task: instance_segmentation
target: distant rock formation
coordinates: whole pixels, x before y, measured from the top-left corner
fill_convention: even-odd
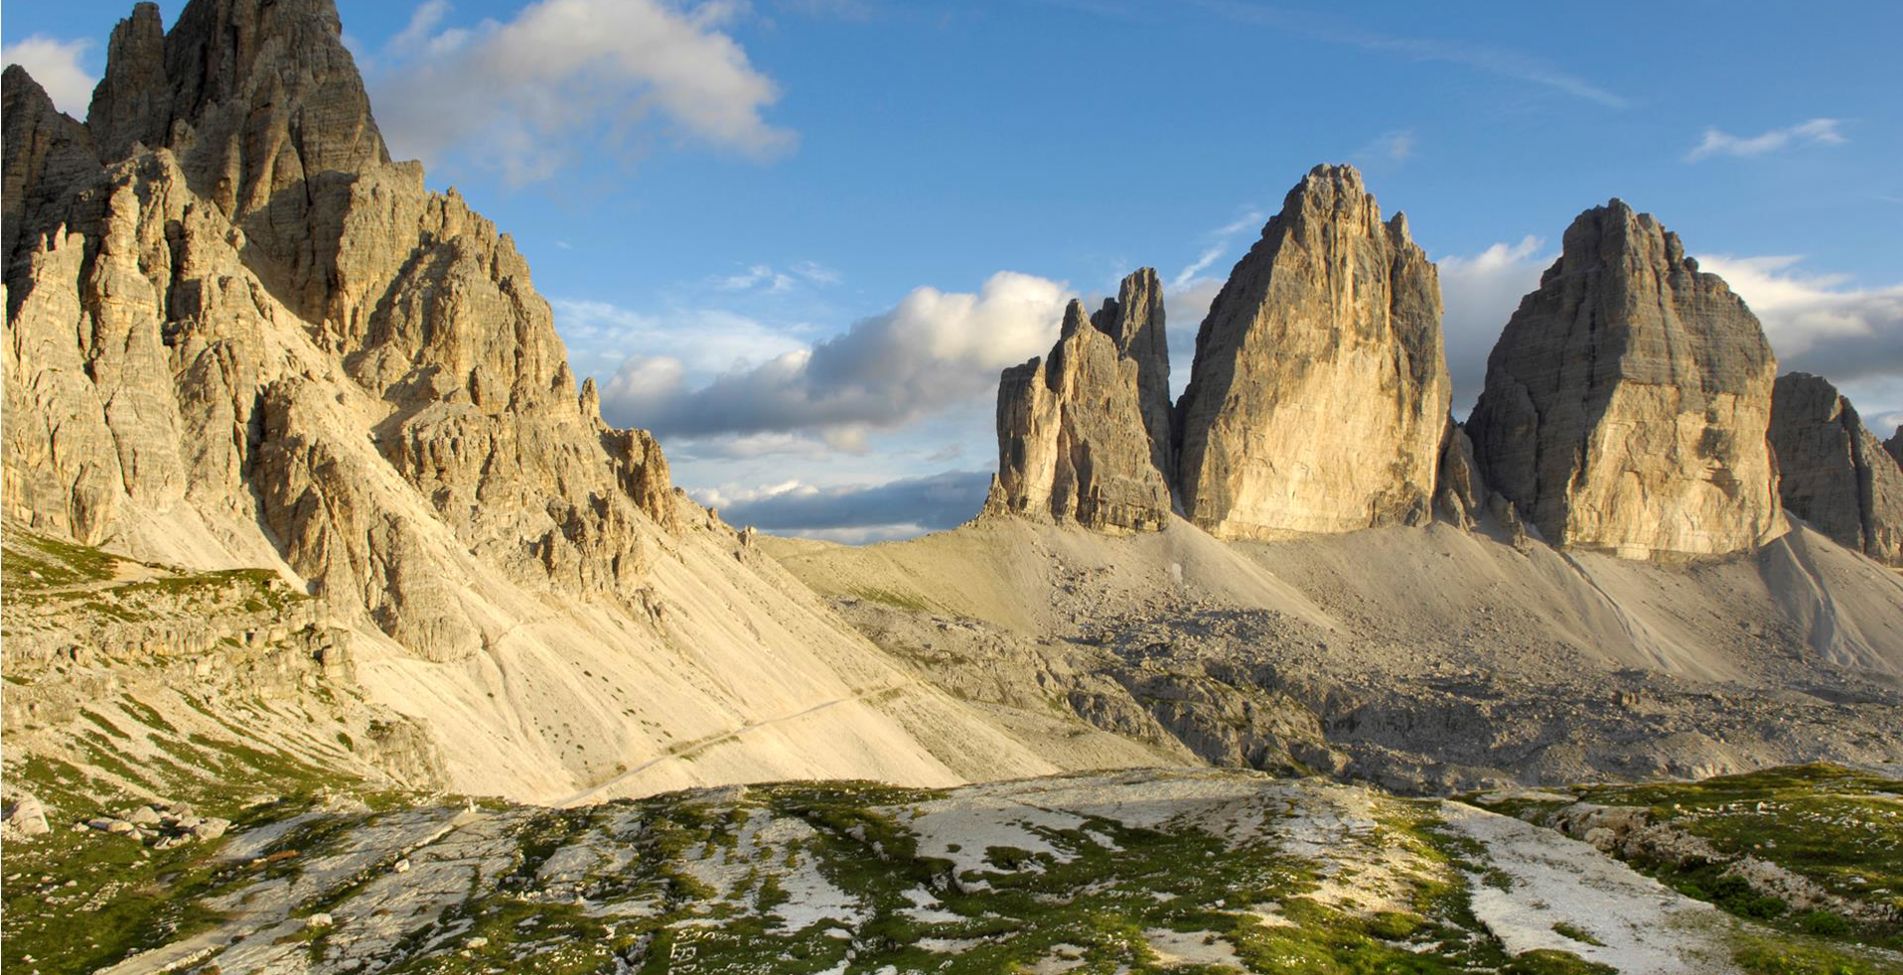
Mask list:
[[[1776,379],[1770,436],[1781,471],[1780,490],[1783,506],[1838,543],[1893,565],[1903,565],[1903,469],[1864,426],[1853,405],[1823,378],[1803,373],[1790,373]]]
[[[1565,233],[1562,256],[1521,304],[1490,355],[1484,393],[1467,425],[1482,473],[1552,544],[1615,552],[1621,556],[1706,555],[1750,549],[1784,530],[1768,441],[1775,361],[1757,319],[1719,277],[1699,271],[1678,240],[1654,219],[1616,200],[1581,214]]]
[[[1153,269],[1145,268],[1123,279],[1118,299],[1107,300],[1097,314],[1087,319],[1080,301],[1072,301],[1066,311],[1060,338],[1048,356],[1003,371],[996,414],[1001,458],[988,509],[1072,521],[1097,529],[1159,530],[1171,513],[1168,369],[1161,290]]]
[[[440,660],[476,653],[492,628],[459,590],[493,568],[517,585],[605,596],[635,605],[656,541],[677,518],[665,461],[646,432],[610,430],[571,374],[551,316],[514,244],[455,195],[427,192],[419,164],[390,162],[330,0],[196,0],[166,34],[156,6],[142,3],[113,31],[107,67],[84,126],[58,113],[23,70],[5,72],[7,345],[5,516],[22,525],[182,565],[285,563],[342,609],[353,607],[417,655]]]
[[[1899,425],[1891,437],[1883,443],[1884,448],[1897,460],[1899,464],[1903,466],[1903,425]]]
[[[1178,405],[1180,500],[1189,519],[1221,538],[1265,537],[1285,532],[1336,532],[1429,518],[1451,393],[1441,334],[1441,301],[1436,270],[1410,236],[1403,215],[1386,222],[1352,166],[1317,166],[1293,189],[1252,250],[1237,264],[1199,329],[1191,381]]]
[[[1487,493],[1474,456],[1473,445],[1464,428],[1449,419],[1440,457],[1435,498],[1436,511],[1441,517],[1462,528],[1472,527],[1480,518],[1487,500]]]

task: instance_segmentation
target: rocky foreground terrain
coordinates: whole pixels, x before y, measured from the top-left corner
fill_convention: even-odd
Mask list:
[[[730,525],[674,487],[655,438],[605,423],[509,237],[386,150],[330,0],[191,0],[169,32],[150,3],[119,24],[86,120],[65,117],[21,68],[4,72],[4,452],[0,483],[5,968],[8,972],[1377,971],[1833,973],[1899,971],[1899,763],[1903,763],[1903,431],[1883,444],[1823,379],[1781,376],[1754,316],[1655,219],[1616,201],[1580,215],[1558,261],[1505,327],[1480,407],[1464,424],[1449,416],[1437,275],[1400,214],[1385,216],[1352,166],[1318,166],[1296,185],[1202,322],[1186,395],[1171,404],[1164,296],[1154,271],[1136,271],[1094,314],[1073,303],[1052,352],[1001,377],[998,478],[984,512],[960,530],[865,549],[773,538]]]
[[[1398,799],[1365,787],[1216,770],[1101,772],[935,791],[856,783],[797,783],[704,790],[562,810],[492,803],[257,799],[239,811],[237,831],[216,841],[141,848],[128,819],[71,830],[8,861],[8,970],[43,972],[440,972],[1498,972],[1538,975],[1621,972],[1870,975],[1903,967],[1902,782],[1820,766],[1681,787],[1496,792],[1455,799]],[[67,914],[102,909],[122,926],[73,928]],[[132,899],[100,885],[101,873],[140,892]],[[159,820],[159,810],[142,806],[126,816]]]

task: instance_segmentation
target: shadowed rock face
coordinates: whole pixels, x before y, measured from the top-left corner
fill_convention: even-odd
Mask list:
[[[1903,466],[1903,425],[1899,425],[1890,439],[1884,441],[1883,447]]]
[[[610,430],[591,391],[578,392],[551,317],[513,243],[457,196],[428,193],[419,164],[390,162],[330,0],[194,0],[166,34],[156,6],[141,3],[113,32],[107,68],[84,126],[58,113],[23,70],[5,73],[7,318],[5,513],[10,522],[182,565],[286,564],[345,610],[354,606],[412,652],[438,659],[473,653],[486,639],[462,589],[482,576],[635,602],[657,540],[677,523],[665,461],[646,432]]]
[[[1552,544],[1610,551],[1630,557],[1715,554],[1750,549],[1785,529],[1777,500],[1776,471],[1767,442],[1775,361],[1757,320],[1720,278],[1699,271],[1678,240],[1654,219],[1616,200],[1582,214],[1565,233],[1562,256],[1523,300],[1489,358],[1485,390],[1467,426],[1482,473]]]
[[[997,419],[1000,447],[999,471],[987,509],[1079,522],[1089,528],[1161,529],[1171,511],[1169,433],[1168,372],[1161,293],[1154,270],[1146,267],[1123,280],[1117,299],[1107,300],[1096,315],[1086,319],[1081,303],[1073,301],[1067,309],[1061,336],[1049,355],[1003,371],[1000,384]]]
[[[1892,565],[1903,565],[1903,469],[1865,427],[1853,406],[1826,379],[1802,373],[1791,373],[1776,380],[1770,437],[1780,467],[1780,494],[1784,507],[1836,542]]]

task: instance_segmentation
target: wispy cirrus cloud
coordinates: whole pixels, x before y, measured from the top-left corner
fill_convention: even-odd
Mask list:
[[[1468,42],[1431,38],[1396,36],[1366,31],[1316,15],[1237,0],[1191,0],[1197,6],[1236,22],[1288,32],[1320,41],[1400,56],[1414,61],[1452,64],[1533,85],[1616,110],[1630,107],[1629,99],[1542,59],[1521,52]]]
[[[1260,208],[1248,207],[1236,219],[1212,231],[1206,236],[1207,244],[1194,260],[1169,280],[1169,286],[1173,289],[1187,289],[1213,265],[1233,248],[1237,237],[1260,229],[1266,218]]]
[[[1412,157],[1416,148],[1417,140],[1412,130],[1403,129],[1386,132],[1367,143],[1351,154],[1351,158],[1359,163],[1378,162],[1401,163]]]
[[[1819,117],[1790,126],[1769,130],[1754,136],[1737,136],[1714,127],[1706,129],[1699,144],[1688,151],[1684,158],[1687,163],[1694,163],[1716,156],[1753,157],[1805,145],[1841,145],[1848,141],[1842,132],[1843,120]]]

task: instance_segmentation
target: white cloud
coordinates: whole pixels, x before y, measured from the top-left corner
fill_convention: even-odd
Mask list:
[[[640,142],[650,118],[660,116],[672,137],[764,158],[792,147],[795,134],[767,123],[761,114],[780,96],[776,83],[753,67],[741,46],[725,31],[745,7],[731,0],[711,0],[684,7],[662,0],[537,0],[506,23],[488,19],[471,28],[444,26],[450,7],[444,0],[427,0],[375,62],[374,92],[380,121],[397,154],[432,160],[452,150],[494,162],[511,181],[521,183],[551,178],[581,146],[617,148]]]
[[[692,390],[654,381],[654,366],[646,359],[631,359],[603,390],[604,404],[617,421],[647,426],[663,436],[699,437],[770,432],[806,432],[820,436],[836,450],[863,450],[866,430],[899,428],[920,418],[990,393],[1001,369],[1046,352],[1055,339],[1069,291],[1063,283],[1015,272],[998,272],[975,293],[950,293],[924,286],[909,293],[892,310],[857,322],[847,331],[807,347],[786,350],[757,365],[729,370]]]
[[[1260,230],[1265,220],[1264,214],[1257,208],[1248,208],[1236,219],[1211,232],[1208,236],[1209,243],[1196,259],[1180,271],[1168,282],[1173,289],[1185,289],[1198,280],[1200,275],[1231,250],[1237,236],[1247,232]]]
[[[1903,284],[1871,288],[1850,287],[1848,276],[1809,273],[1799,268],[1801,258],[1790,256],[1739,257],[1718,255],[1699,258],[1702,269],[1721,276],[1759,317],[1778,357],[1781,371],[1802,371],[1824,376],[1843,388],[1855,383],[1903,386]],[[1859,403],[1864,409],[1887,410],[1903,409],[1903,401]]]
[[[795,478],[758,486],[690,489],[690,494],[703,503],[719,508],[724,520],[736,525],[753,525],[770,532],[853,542],[910,536],[927,530],[951,528],[977,515],[990,485],[991,471],[951,471],[868,484],[817,486]]]
[[[1523,296],[1537,288],[1543,269],[1551,263],[1554,256],[1541,253],[1545,241],[1529,234],[1516,243],[1496,243],[1475,255],[1443,257],[1437,261],[1444,303],[1443,327],[1448,365],[1454,388],[1452,410],[1458,418],[1466,415],[1484,386],[1487,358]]]
[[[1380,135],[1354,152],[1351,157],[1359,161],[1384,161],[1397,163],[1406,161],[1413,155],[1416,143],[1416,138],[1411,130],[1395,130]]]
[[[98,79],[81,66],[80,59],[94,45],[90,39],[63,41],[35,34],[0,48],[0,63],[20,65],[39,83],[59,110],[78,119],[84,119]]]
[[[678,381],[690,381],[752,366],[807,346],[805,341],[788,332],[800,330],[772,326],[747,316],[713,308],[673,309],[657,314],[638,313],[606,302],[557,298],[551,301],[559,333],[569,347],[578,374],[588,375],[612,371],[621,363],[673,362]],[[654,381],[660,374],[651,372],[642,376],[643,381]]]
[[[715,278],[710,282],[713,288],[722,291],[762,291],[769,294],[782,294],[790,291],[802,282],[818,286],[826,286],[839,283],[841,276],[830,268],[812,261],[799,261],[782,272],[767,264],[755,264],[738,273]]]
[[[1614,109],[1623,109],[1630,104],[1626,98],[1544,61],[1516,51],[1467,42],[1376,34],[1357,29],[1325,14],[1319,15],[1282,7],[1231,0],[1194,0],[1196,5],[1235,21],[1283,31],[1331,43],[1391,54],[1421,62],[1437,62],[1453,64],[1516,81],[1528,83]]]
[[[1829,118],[1814,118],[1793,126],[1770,130],[1755,136],[1745,137],[1730,134],[1714,127],[1706,129],[1700,143],[1687,153],[1684,161],[1695,162],[1717,155],[1752,157],[1799,145],[1838,145],[1847,142],[1841,131],[1841,120]]]

